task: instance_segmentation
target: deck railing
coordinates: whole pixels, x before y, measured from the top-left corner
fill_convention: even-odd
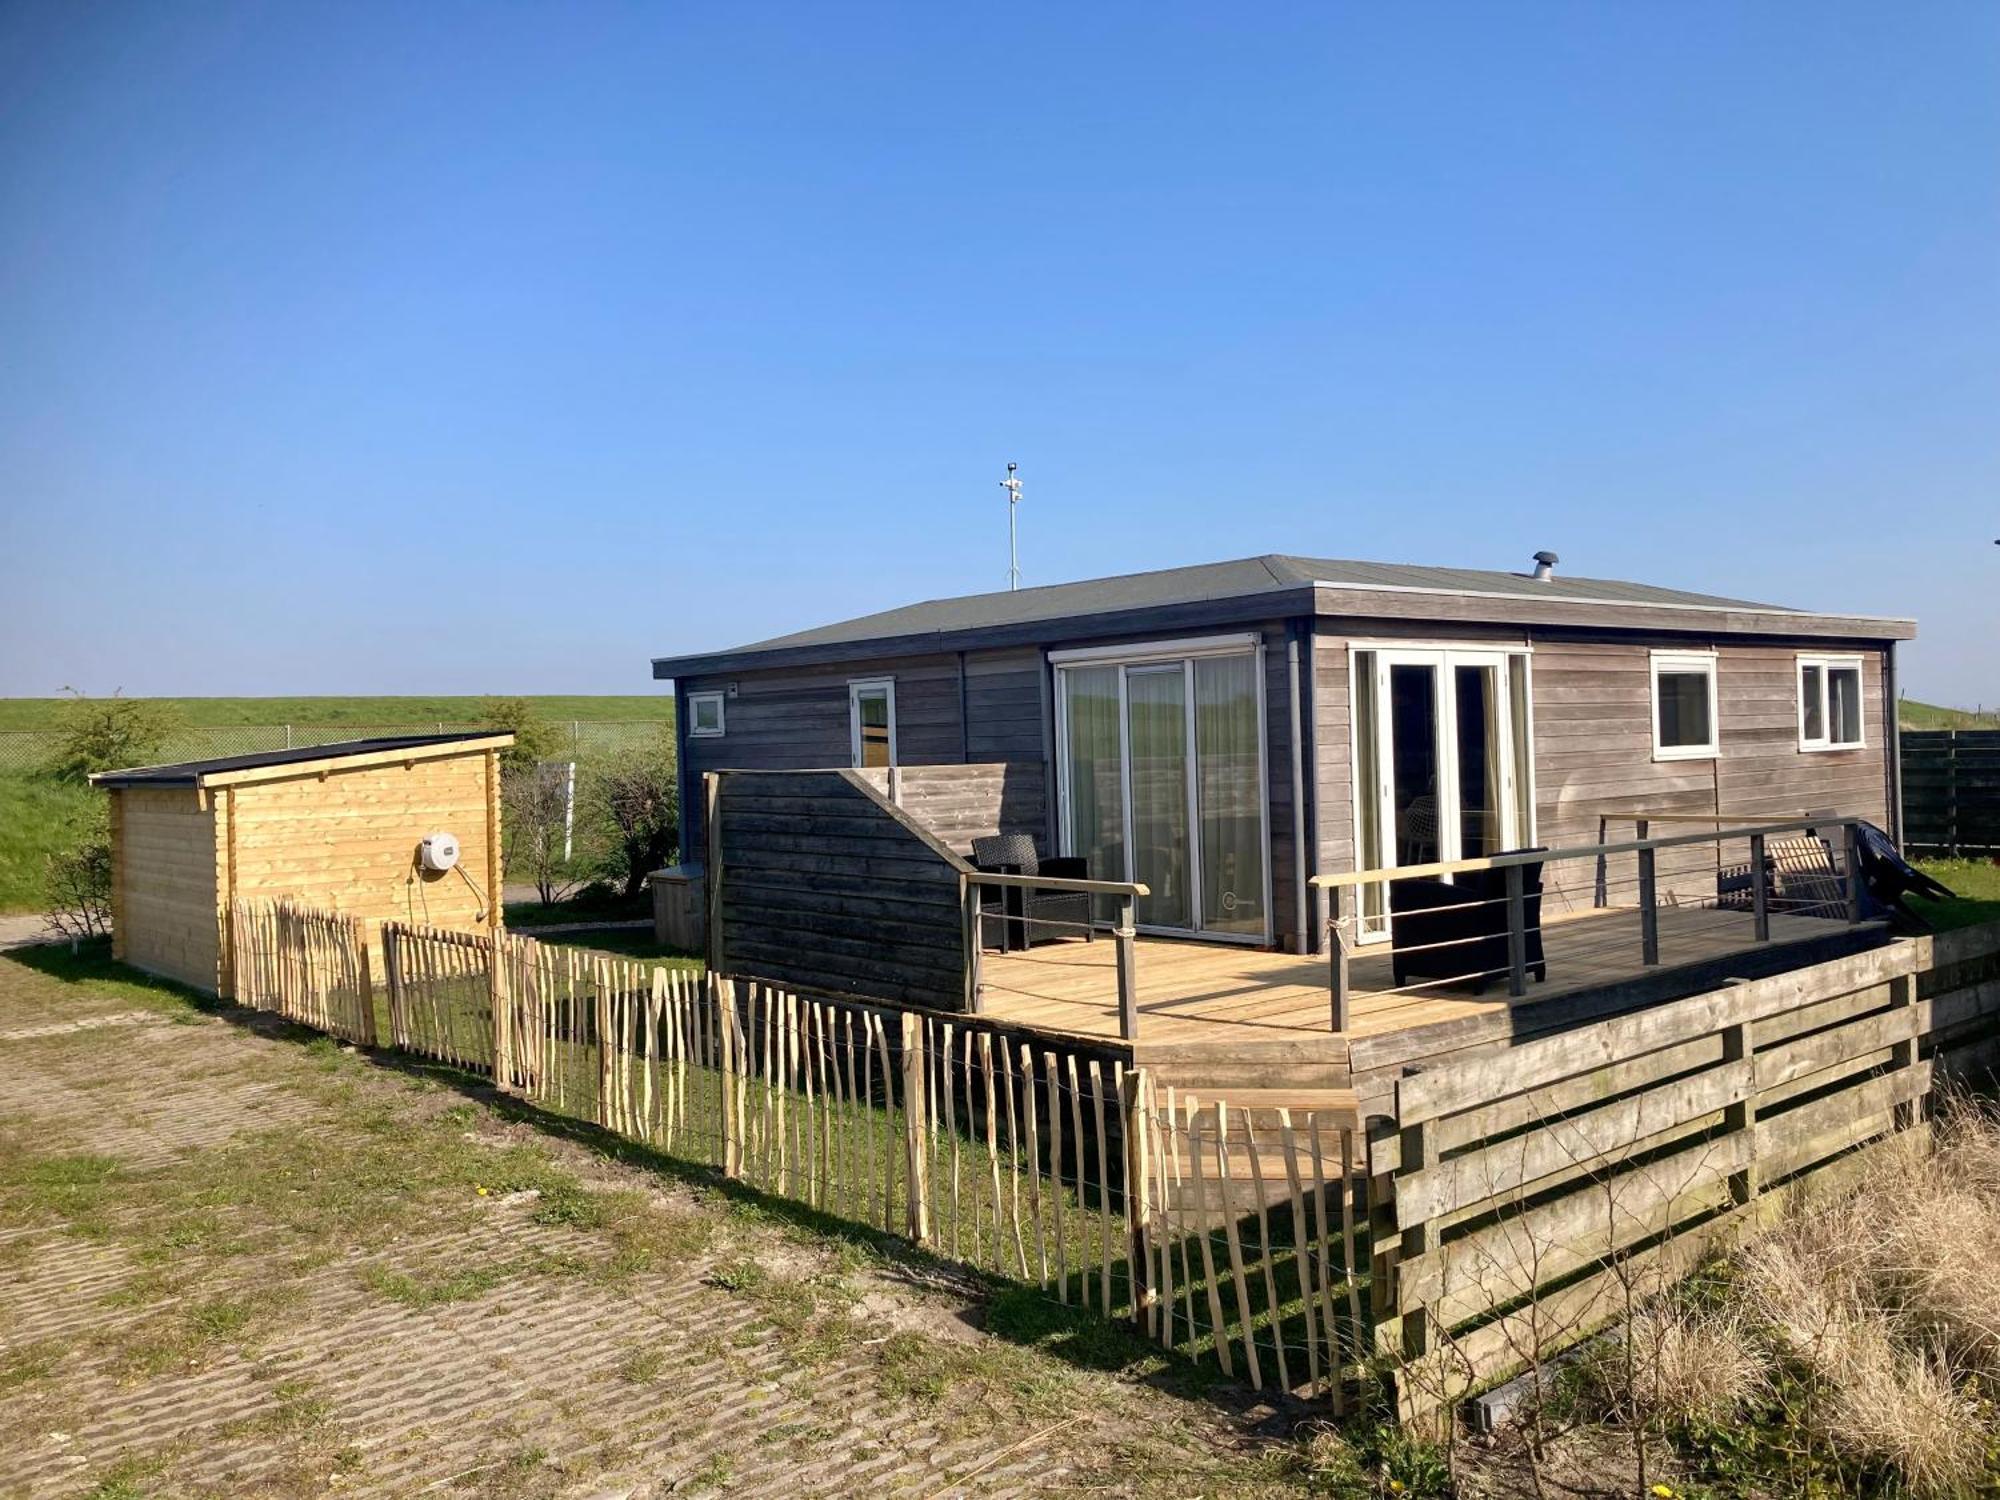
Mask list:
[[[1138,1038],[1136,952],[1136,899],[1151,893],[1144,883],[971,871],[965,873],[966,959],[974,1012],[978,1011],[980,957],[989,933],[987,921],[998,919],[999,945],[1003,950],[1017,933],[1025,945],[1032,942],[1035,927],[1058,927],[1088,933],[1098,929],[1094,918],[1080,921],[1034,915],[1032,896],[1063,893],[1113,898],[1118,910],[1111,934],[1114,944],[1120,1035],[1129,1042]],[[1002,892],[1001,908],[989,914],[981,895],[988,888]]]
[[[1395,992],[1504,979],[1511,997],[1526,995],[1545,908],[1636,909],[1639,919],[1636,945],[1628,932],[1565,954],[1568,960],[1625,951],[1645,969],[1662,965],[1661,912],[1676,907],[1744,912],[1750,942],[1773,942],[1773,913],[1861,922],[1863,911],[1858,844],[1861,817],[1831,814],[1654,836],[1653,823],[1720,822],[1716,815],[1605,813],[1634,822],[1636,838],[1593,844],[1315,876],[1311,882],[1326,893],[1331,1023],[1337,1033],[1351,1028],[1349,963],[1368,935],[1381,936],[1396,968]],[[1547,878],[1555,866],[1583,866],[1591,870],[1587,908],[1579,886]],[[1411,880],[1429,883],[1423,899],[1399,911],[1392,887]],[[1392,932],[1397,921],[1421,930],[1418,939]],[[1465,899],[1452,900],[1438,887],[1465,885]],[[1404,970],[1425,976],[1416,983],[1403,982]]]

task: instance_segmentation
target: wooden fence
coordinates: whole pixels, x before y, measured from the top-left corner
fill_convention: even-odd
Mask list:
[[[1900,737],[1903,815],[1902,846],[1909,852],[1948,856],[2000,854],[2000,730],[1903,731]]]
[[[1378,1180],[1374,1290],[1377,1349],[1394,1365],[1400,1411],[1409,1416],[1449,1409],[1462,1396],[1542,1360],[1659,1291],[1698,1262],[1779,1213],[1790,1190],[1837,1187],[1916,1118],[1936,1068],[1984,1068],[2000,1044],[2000,929],[1914,940],[1667,1004],[1399,1081],[1393,1125],[1371,1142],[1370,1165]]]
[[[356,1043],[373,1045],[377,1037],[368,936],[362,919],[279,901],[264,905],[237,903],[231,908],[228,937],[229,992],[239,1004],[269,1012]]]
[[[800,995],[760,982],[679,971],[516,938],[384,923],[385,989],[364,1004],[367,945],[359,925],[329,913],[237,907],[235,947],[247,1002],[359,1041],[374,1039],[497,1079],[502,1089],[754,1186],[1141,1326],[1154,1339],[1261,1387],[1320,1394],[1343,1408],[1367,1378],[1385,1376],[1405,1417],[1431,1414],[1582,1337],[1780,1210],[1789,1190],[1838,1184],[1916,1118],[1935,1072],[1984,1070],[2000,1058],[2000,926],[1907,941],[1654,1007],[1401,1078],[1391,1119],[1374,1120],[1360,1141],[1352,1113],[1298,1114],[1164,1089],[1109,1048],[1052,1044],[987,1021]]]

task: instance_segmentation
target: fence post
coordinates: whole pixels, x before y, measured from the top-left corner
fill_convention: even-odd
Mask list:
[[[1642,964],[1655,967],[1660,961],[1659,954],[1658,916],[1656,894],[1655,851],[1649,847],[1638,851],[1638,895],[1642,925]]]
[[[358,966],[360,1041],[370,1047],[376,1046],[379,1038],[376,1016],[368,927],[365,918],[351,917],[352,940],[357,951]]]
[[[1526,993],[1525,885],[1522,865],[1514,864],[1506,867],[1505,876],[1507,915],[1507,940],[1509,967],[1509,994],[1514,997],[1521,997]]]
[[[731,1179],[741,1178],[741,1145],[736,1108],[737,1080],[736,1057],[736,1008],[733,982],[710,974],[707,986],[716,1009],[717,1024],[716,1033],[720,1058],[721,1094],[721,1132],[724,1176]]]
[[[1121,1037],[1129,1042],[1137,1039],[1139,1016],[1136,986],[1135,937],[1135,899],[1129,892],[1120,895],[1118,921],[1114,935]]]
[[[1149,1070],[1136,1067],[1125,1074],[1122,1103],[1125,1156],[1125,1203],[1127,1216],[1129,1281],[1132,1294],[1132,1318],[1138,1332],[1153,1334],[1158,1318],[1158,1294],[1152,1282],[1151,1229],[1152,1204],[1150,1164],[1152,1159],[1151,1132],[1152,1091]]]
[[[1863,890],[1860,851],[1859,824],[1850,821],[1844,825],[1844,848],[1847,901],[1847,918],[1850,925],[1859,924],[1863,918]]]
[[[1744,1166],[1730,1175],[1729,1184],[1732,1200],[1739,1205],[1749,1203],[1761,1190],[1760,1171],[1756,1157],[1756,1083],[1754,1044],[1749,1022],[1738,1022],[1723,1031],[1723,1059],[1725,1063],[1747,1064],[1751,1073],[1743,1100],[1724,1108],[1724,1128],[1733,1134],[1740,1133],[1746,1141],[1749,1157]]]
[[[960,876],[966,949],[966,1012],[977,1015],[980,1010],[980,972],[983,935],[983,918],[981,904],[981,888],[977,883]]]
[[[495,1089],[504,1094],[512,1090],[512,1046],[509,992],[504,973],[504,928],[490,927],[487,935],[488,979],[488,996],[491,1015],[491,1059]]]
[[[1766,841],[1764,835],[1758,834],[1750,838],[1750,852],[1754,937],[1757,942],[1769,942],[1771,938],[1769,914],[1769,878],[1766,863]]]
[[[921,1018],[907,1011],[901,1013],[901,1060],[904,1102],[907,1227],[910,1239],[920,1247],[930,1244],[929,1207],[927,1075]]]
[[[1327,887],[1327,920],[1332,1030],[1337,1034],[1349,1031],[1350,994],[1347,945],[1342,925],[1344,920],[1345,888],[1338,886]]]

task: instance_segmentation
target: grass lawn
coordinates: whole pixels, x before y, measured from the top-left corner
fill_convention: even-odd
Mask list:
[[[1954,902],[1935,902],[1912,898],[1911,907],[1942,931],[2000,919],[2000,865],[1990,861],[1960,860],[1915,861],[1917,867],[1955,892],[1960,899]]]
[[[476,696],[319,696],[311,697],[237,697],[157,699],[176,708],[190,727],[253,725],[395,724],[440,721],[451,723],[479,722],[483,698]],[[671,720],[673,699],[662,693],[639,695],[515,695],[496,692],[495,697],[524,696],[538,714],[557,720]],[[53,727],[65,698],[0,698],[0,730],[33,730]]]

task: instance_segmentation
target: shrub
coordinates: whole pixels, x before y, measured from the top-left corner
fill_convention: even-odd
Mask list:
[[[606,842],[598,867],[629,899],[641,893],[648,874],[670,861],[678,841],[679,788],[672,757],[655,750],[625,754],[594,769],[589,776],[588,815]]]
[[[488,698],[481,703],[481,717],[486,728],[515,734],[515,744],[501,754],[503,772],[518,775],[545,761],[565,758],[566,738],[561,726],[537,713],[529,701],[521,698]]]
[[[113,861],[108,833],[98,829],[66,849],[47,855],[45,870],[49,926],[56,932],[73,940],[101,936],[110,932]]]
[[[47,766],[52,775],[69,782],[84,782],[91,773],[158,762],[168,736],[181,727],[181,715],[170,705],[154,700],[124,699],[118,692],[107,698],[93,699],[74,689],[64,689],[71,697],[60,709],[56,726],[57,746]]]

